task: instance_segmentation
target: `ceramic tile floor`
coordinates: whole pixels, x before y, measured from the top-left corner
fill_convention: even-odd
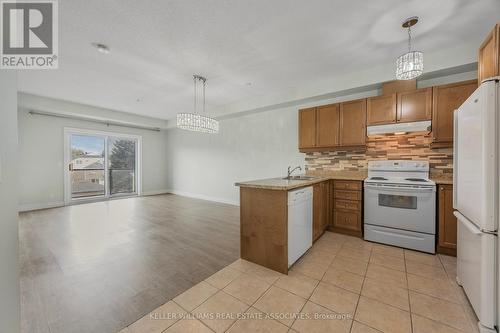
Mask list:
[[[314,245],[292,268],[288,276],[240,259],[211,276],[126,328],[119,333],[222,332],[398,332],[432,333],[437,332],[477,332],[477,320],[462,290],[455,282],[456,268],[456,258],[447,256],[426,254],[364,241],[358,238],[326,232]]]

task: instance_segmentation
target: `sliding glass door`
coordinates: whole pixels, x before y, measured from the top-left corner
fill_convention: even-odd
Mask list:
[[[131,194],[136,193],[136,150],[137,140],[115,137],[108,137],[108,154],[109,158],[108,165],[109,183],[111,195],[124,194]]]
[[[84,135],[71,135],[71,161],[69,166],[71,185],[71,199],[78,198],[98,197],[106,195],[105,162],[105,137]]]
[[[70,203],[76,201],[105,199],[118,196],[127,196],[139,194],[139,150],[141,138],[137,136],[123,135],[112,133],[80,130],[76,129],[65,129],[66,151],[66,160],[68,167],[65,172],[65,202]]]

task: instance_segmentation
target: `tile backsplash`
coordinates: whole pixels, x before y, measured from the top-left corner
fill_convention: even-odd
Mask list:
[[[367,149],[356,151],[339,151],[307,153],[305,158],[306,162],[306,171],[365,171],[369,160],[395,160],[399,159],[406,160],[429,160],[432,176],[452,177],[453,168],[453,148],[448,148],[430,149],[430,145],[432,138],[430,134],[426,132],[419,132],[410,134],[398,135],[381,135],[371,136],[367,138]]]

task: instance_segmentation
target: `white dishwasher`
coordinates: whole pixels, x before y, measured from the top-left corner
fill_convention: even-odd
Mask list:
[[[288,191],[288,268],[303,255],[312,245],[312,233],[313,211],[313,186]]]

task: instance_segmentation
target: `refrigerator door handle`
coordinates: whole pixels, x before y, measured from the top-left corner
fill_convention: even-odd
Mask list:
[[[482,234],[481,230],[478,228],[464,216],[460,213],[458,211],[454,211],[454,213],[453,213],[457,218],[459,220],[464,223],[462,224],[467,227],[467,228],[471,233],[475,235],[479,235]]]
[[[457,189],[458,185],[457,181],[458,171],[458,114],[459,110],[455,110],[454,113],[454,131],[453,158],[453,207],[454,209],[458,209],[457,204]]]

